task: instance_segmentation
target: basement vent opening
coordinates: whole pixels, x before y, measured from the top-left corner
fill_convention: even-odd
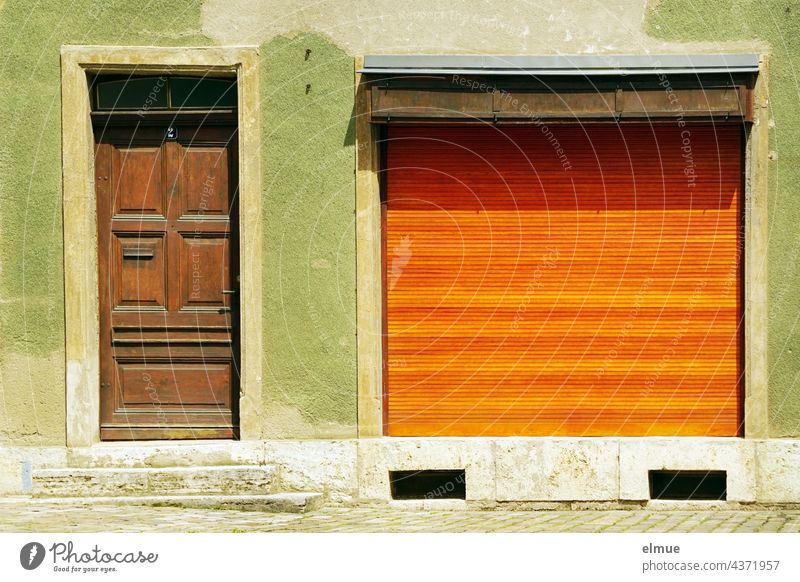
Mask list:
[[[727,471],[677,470],[649,470],[649,478],[650,498],[666,500],[698,500],[709,501],[726,500],[727,490]]]
[[[431,470],[409,471],[389,471],[389,476],[392,498],[398,500],[466,499],[466,491],[465,470]]]

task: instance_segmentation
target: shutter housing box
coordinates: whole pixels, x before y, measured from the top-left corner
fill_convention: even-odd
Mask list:
[[[529,122],[533,119],[574,120],[654,119],[678,117],[753,121],[752,96],[754,77],[758,70],[758,55],[704,55],[528,57],[406,56],[383,55],[365,57],[362,72],[370,86],[370,119],[374,122],[437,120],[466,121]]]

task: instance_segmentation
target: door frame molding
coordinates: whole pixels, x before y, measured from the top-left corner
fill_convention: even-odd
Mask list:
[[[71,45],[61,47],[62,154],[65,321],[66,392],[66,440],[68,448],[90,446],[100,442],[99,309],[96,198],[94,179],[94,145],[87,74],[94,72],[117,73],[144,72],[152,74],[233,73],[237,79],[238,101],[237,117],[239,146],[240,264],[240,353],[241,363],[239,421],[241,440],[258,440],[262,434],[261,420],[263,416],[262,381],[263,328],[262,321],[262,230],[260,151],[260,109],[257,47],[116,47]]]
[[[744,319],[743,346],[743,407],[744,437],[749,439],[769,437],[767,340],[769,317],[767,280],[768,212],[769,106],[769,55],[761,54],[753,94],[754,119],[745,132],[743,208],[743,315]],[[370,123],[370,89],[366,76],[360,72],[364,65],[364,56],[355,57],[356,180],[357,288],[358,434],[360,438],[384,437],[383,422],[382,284],[380,171],[380,156],[377,146],[378,134],[374,125]]]

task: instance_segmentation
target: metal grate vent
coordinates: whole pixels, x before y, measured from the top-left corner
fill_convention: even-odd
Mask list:
[[[666,500],[700,500],[709,501],[726,500],[727,490],[727,471],[677,470],[650,470],[649,477],[650,498]]]
[[[465,472],[462,468],[458,470],[432,470],[410,471],[389,471],[389,476],[392,499],[401,500],[466,499],[466,487]]]

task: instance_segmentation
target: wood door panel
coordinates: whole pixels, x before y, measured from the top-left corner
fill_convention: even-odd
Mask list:
[[[232,438],[238,435],[238,305],[232,294],[223,294],[223,290],[236,291],[238,267],[236,185],[236,128],[223,126],[178,127],[178,141],[162,141],[165,129],[151,126],[96,130],[96,172],[100,292],[101,439],[125,439]]]
[[[385,330],[385,410],[388,435],[736,436],[741,432],[742,327],[741,128],[734,125],[693,124],[689,132],[692,158],[686,157],[686,134],[675,125],[618,125],[560,126],[550,129],[570,161],[566,170],[552,141],[537,127],[389,127],[386,158],[384,222]]]
[[[155,402],[164,407],[181,408],[185,406],[229,407],[231,395],[231,363],[211,363],[207,361],[168,363],[131,362],[117,359],[117,363],[120,380],[122,401],[126,410],[134,409],[143,405],[150,406]]]
[[[163,233],[153,233],[153,236],[120,236],[119,233],[114,233],[113,267],[112,274],[114,301],[114,308],[155,308],[166,309],[167,302],[166,297],[167,287],[165,254]]]
[[[140,147],[114,148],[112,170],[113,175],[114,209],[114,215],[165,215],[165,196],[162,169],[162,152],[160,147],[138,146]]]
[[[221,292],[231,288],[229,257],[229,239],[223,236],[217,237],[187,237],[180,234],[180,284],[181,292],[180,309],[208,308],[221,309],[230,308],[230,296]]]
[[[143,312],[135,313],[120,311],[111,312],[110,323],[114,330],[122,328],[141,328],[147,330],[159,330],[164,328],[168,330],[194,328],[223,327],[230,329],[231,325],[230,319],[220,318],[217,311],[201,312],[203,311],[180,312],[170,311],[167,319],[164,313],[150,312]],[[177,288],[177,285],[171,286]]]
[[[201,220],[192,220],[184,217],[175,223],[175,232],[179,233],[185,238],[214,237],[229,236],[231,229],[231,220],[228,218],[209,218]]]
[[[139,343],[127,342],[114,342],[114,349],[115,358],[128,360],[145,361],[152,363],[165,363],[197,360],[198,353],[202,353],[202,359],[210,361],[235,361],[233,350],[233,345],[228,331],[228,341],[195,342],[180,340],[165,342],[152,342],[148,340]]]
[[[130,327],[119,326],[112,329],[112,344],[117,345],[126,344],[161,343],[170,345],[184,343],[204,343],[208,344],[231,343],[232,326],[221,326],[205,327],[198,325],[181,327],[176,326],[162,327],[128,326]]]
[[[230,207],[230,189],[228,181],[229,158],[227,147],[203,147],[199,146],[184,150],[180,169],[181,183],[181,216],[191,215],[214,216],[228,216]]]
[[[206,408],[197,410],[194,406],[171,410],[154,403],[150,410],[125,410],[124,416],[120,413],[119,420],[103,423],[102,434],[106,440],[141,439],[186,439],[221,438],[235,436],[236,428],[230,411],[219,408],[212,410]]]

